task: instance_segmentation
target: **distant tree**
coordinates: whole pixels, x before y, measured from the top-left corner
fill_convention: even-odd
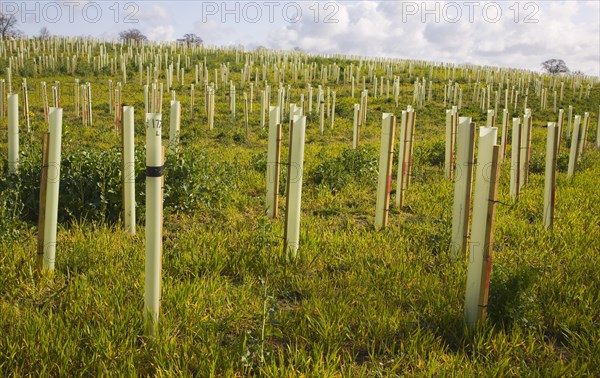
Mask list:
[[[201,37],[193,33],[183,34],[183,38],[177,39],[177,42],[182,42],[187,44],[188,46],[193,45],[200,45],[204,42],[203,41]]]
[[[22,32],[16,27],[17,22],[17,18],[13,15],[7,15],[0,12],[0,35],[3,39],[20,36]]]
[[[545,61],[541,64],[543,69],[550,74],[567,73],[569,72],[569,69],[566,64],[562,59],[550,59]]]
[[[140,42],[144,42],[148,41],[148,38],[138,29],[132,28],[134,29],[131,29],[125,30],[119,33],[119,37],[121,41],[127,42],[131,41]]]
[[[43,39],[48,39],[51,35],[51,34],[48,28],[44,26],[44,27],[41,28],[39,33],[39,37]]]
[[[585,73],[584,72],[580,70],[575,70],[577,71],[573,71],[572,74],[572,75],[579,76],[585,76]]]

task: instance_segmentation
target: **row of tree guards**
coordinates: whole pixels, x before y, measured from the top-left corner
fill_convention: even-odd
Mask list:
[[[305,133],[307,128],[306,114],[316,114],[320,134],[325,132],[327,118],[334,129],[338,93],[327,84],[350,83],[353,103],[352,147],[359,148],[362,126],[366,125],[369,98],[386,98],[398,107],[402,100],[401,76],[407,72],[412,85],[412,106],[401,112],[399,123],[394,113],[384,113],[382,117],[380,154],[375,214],[375,229],[388,226],[393,159],[398,161],[395,204],[402,209],[410,185],[416,127],[416,111],[443,94],[444,107],[454,104],[446,113],[444,176],[454,183],[454,194],[451,253],[456,256],[470,254],[465,301],[465,320],[470,325],[484,319],[487,301],[500,163],[506,156],[510,127],[512,123],[510,195],[516,200],[528,179],[533,117],[528,105],[534,97],[542,110],[548,108],[549,95],[558,120],[548,124],[544,194],[544,227],[552,227],[555,197],[556,162],[563,135],[571,140],[568,175],[572,177],[585,146],[590,119],[589,113],[573,116],[573,108],[561,109],[565,84],[581,98],[589,98],[592,82],[578,76],[545,78],[528,73],[463,66],[426,65],[416,61],[399,62],[383,59],[355,59],[343,69],[336,64],[309,63],[304,55],[235,51],[236,63],[241,66],[240,81],[232,82],[229,63],[210,70],[206,62],[191,65],[192,55],[221,53],[208,47],[150,46],[97,43],[93,41],[53,39],[49,41],[0,41],[0,57],[9,57],[5,80],[0,80],[0,119],[8,113],[8,142],[9,171],[14,174],[19,168],[19,94],[13,93],[12,72],[25,67],[25,62],[33,60],[34,76],[48,73],[63,64],[73,76],[80,61],[87,61],[95,71],[107,69],[123,78],[118,82],[108,81],[109,114],[115,115],[115,131],[122,136],[123,224],[127,232],[136,233],[134,137],[134,107],[122,105],[126,88],[136,87],[136,80],[128,80],[128,70],[138,65],[139,87],[143,87],[146,130],[146,241],[144,311],[148,334],[156,334],[160,309],[162,245],[162,216],[165,156],[162,144],[163,92],[170,92],[168,151],[176,153],[179,146],[181,103],[175,99],[175,87],[189,85],[189,119],[201,119],[196,115],[203,108],[209,130],[215,127],[215,103],[218,96],[227,98],[231,118],[236,118],[237,100],[243,98],[244,122],[248,133],[248,113],[253,113],[255,98],[260,107],[260,125],[268,128],[268,139],[265,210],[270,218],[278,217],[279,188],[284,120],[289,120],[289,143],[286,188],[284,252],[289,259],[294,259],[300,251],[300,223]],[[56,254],[56,229],[60,176],[62,117],[61,96],[68,96],[71,86],[75,114],[85,127],[93,125],[92,86],[77,79],[66,85],[56,81],[49,92],[45,81],[31,94],[41,99],[48,131],[44,136],[41,182],[38,251],[39,266],[53,270]],[[460,117],[459,112],[470,102],[488,113],[486,125],[480,128],[478,156],[475,161],[476,128],[471,118]],[[20,89],[24,122],[27,132],[31,132],[28,85],[24,78]],[[306,90],[299,94],[299,106],[292,102],[292,85],[304,82]],[[509,119],[509,110],[523,109],[523,117]],[[503,101],[501,132],[494,126]],[[415,67],[430,70],[422,78],[415,74]],[[443,75],[445,82],[434,82],[434,73]],[[596,144],[600,150],[600,126]],[[158,80],[162,75],[167,85]]]
[[[489,110],[486,126],[480,128],[478,159],[474,159],[475,125],[469,117],[459,117],[458,106],[446,111],[446,147],[444,171],[446,179],[454,181],[454,194],[451,253],[457,257],[469,253],[469,260],[465,306],[465,320],[469,325],[485,319],[490,275],[493,232],[499,177],[499,167],[504,157],[508,140],[508,110],[503,110],[501,140],[499,145],[494,110]],[[146,107],[156,112],[146,113],[146,222],[145,315],[148,335],[156,334],[160,297],[162,242],[162,219],[164,167],[164,150],[162,146],[162,118],[158,87],[153,85],[151,95],[145,86]],[[396,206],[403,207],[410,182],[417,112],[409,105],[401,114],[400,129],[396,138],[396,115],[385,112],[382,117],[380,153],[375,216],[375,229],[388,226],[394,147],[399,138]],[[55,261],[60,173],[62,121],[62,108],[48,107],[49,128],[43,139],[43,163],[41,176],[39,232],[38,237],[38,267],[53,270]],[[284,251],[289,260],[296,258],[300,245],[300,221],[306,118],[303,114],[303,107],[290,104],[289,117],[289,153],[287,167]],[[135,233],[134,107],[114,107],[117,132],[122,118],[123,225],[127,232]],[[269,106],[269,114],[265,212],[271,218],[278,217],[278,199],[281,162],[282,120],[284,113],[279,106]],[[530,109],[526,109],[523,118],[512,118],[512,143],[510,193],[515,200],[527,181],[531,149],[532,115]],[[556,168],[565,113],[561,108],[557,122],[548,123],[547,132],[543,227],[552,228],[554,216]],[[19,102],[17,94],[7,94],[9,171],[15,174],[19,165]],[[571,129],[571,116],[565,129],[571,140],[568,175],[572,176],[583,151],[590,119],[589,113],[585,113],[583,123],[579,115],[574,116]],[[170,109],[169,150],[176,153],[179,143],[181,106],[173,90]],[[361,95],[361,104],[354,104],[353,148],[359,147],[360,127],[366,120],[367,94],[365,90]],[[321,115],[320,129],[322,132],[325,108],[323,91],[319,88],[317,110]],[[261,95],[265,102],[260,105],[268,104],[269,92],[265,91]],[[214,111],[214,102],[208,100],[207,111]],[[283,91],[280,87],[278,103],[283,105]],[[114,105],[120,105],[120,94],[117,90]],[[472,196],[474,166],[475,170],[475,192]],[[600,130],[596,145],[600,150]]]
[[[345,67],[326,61],[319,63],[309,61],[309,56],[300,52],[282,52],[259,49],[252,51],[170,43],[151,44],[121,43],[88,39],[53,38],[41,40],[0,40],[0,59],[7,60],[6,79],[0,82],[0,94],[13,93],[13,72],[31,68],[33,77],[55,73],[58,66],[74,77],[82,69],[88,69],[96,73],[108,71],[121,80],[115,87],[109,80],[109,109],[120,109],[123,87],[146,86],[152,91],[153,101],[146,100],[146,112],[162,112],[162,92],[189,85],[190,118],[194,119],[195,107],[194,93],[203,89],[206,96],[205,106],[209,128],[214,126],[214,107],[208,100],[210,86],[213,98],[221,88],[226,97],[229,88],[230,113],[235,117],[237,92],[244,96],[245,115],[253,112],[254,91],[260,92],[260,97],[271,91],[269,82],[278,84],[285,94],[278,104],[283,116],[290,103],[292,84],[303,83],[308,87],[308,112],[301,98],[300,105],[306,114],[311,114],[313,97],[311,85],[320,82],[317,103],[318,115],[323,110],[319,104],[326,102],[325,118],[329,118],[333,129],[335,114],[335,92],[330,89],[329,84],[351,84],[351,97],[355,98],[358,86],[362,115],[367,117],[365,92],[369,90],[374,98],[393,99],[397,108],[405,94],[407,103],[412,95],[412,105],[419,109],[429,102],[444,99],[444,105],[455,104],[459,111],[470,102],[479,105],[482,111],[493,108],[496,115],[503,101],[505,109],[528,109],[528,102],[535,97],[542,110],[549,108],[548,97],[552,96],[555,114],[563,104],[565,90],[569,90],[580,99],[589,98],[592,87],[597,83],[597,78],[581,75],[555,76],[549,77],[532,72],[467,65],[457,65],[408,60],[374,58],[370,59],[353,56],[337,56],[349,61]],[[74,99],[77,117],[81,116],[83,125],[93,125],[91,84],[81,84],[75,78]],[[231,68],[230,63],[219,63],[212,67],[207,64],[207,56],[234,55],[236,68]],[[60,107],[61,85],[55,81],[52,91],[54,107]],[[37,92],[45,101],[44,110],[47,123],[48,103],[46,83],[42,82]],[[401,80],[405,75],[414,84],[411,93],[402,93]],[[23,81],[24,116],[28,119],[27,84]],[[271,102],[268,94],[269,101],[262,105],[261,125],[265,125],[265,115]],[[239,75],[239,82],[233,85],[233,72]],[[4,103],[0,103],[0,118],[5,114]],[[442,82],[435,81],[436,77],[444,77]],[[319,123],[324,130],[324,117]],[[165,88],[160,80],[165,79]]]
[[[121,43],[114,41],[54,37],[49,39],[3,40],[0,46],[0,55],[8,60],[7,76],[10,80],[12,69],[21,69],[27,64],[32,64],[33,76],[42,75],[50,71],[56,70],[57,66],[64,67],[69,74],[74,74],[81,63],[87,63],[94,71],[107,70],[114,76],[121,75],[123,83],[128,83],[128,77],[133,65],[137,65],[141,86],[145,70],[147,76],[160,72],[165,78],[170,87],[177,83],[181,85],[185,84],[185,72],[192,73],[196,83],[201,82],[208,76],[209,70],[205,60],[192,65],[192,59],[198,56],[223,53],[224,50],[213,46],[164,43],[146,45],[133,42]],[[338,56],[342,59],[350,59],[354,60],[349,69],[343,69],[335,63],[319,67],[315,62],[308,63],[306,55],[300,52],[288,52],[284,53],[259,49],[252,51],[230,48],[225,51],[235,54],[235,65],[243,64],[240,73],[242,85],[254,76],[266,81],[270,76],[276,81],[288,78],[296,82],[304,79],[350,83],[350,81],[360,83],[363,71],[367,72],[369,81],[382,97],[384,82],[388,84],[388,92],[393,67],[399,66],[408,72],[409,80],[416,76],[414,69],[424,67],[429,69],[429,79],[436,73],[441,72],[446,80],[453,80],[467,72],[473,72],[476,81],[494,82],[499,80],[490,67],[478,67],[470,65],[445,65],[412,60],[398,62],[393,59],[358,59],[354,56]],[[214,70],[215,81],[227,82],[230,72],[229,63],[220,63]],[[565,81],[554,79],[547,88],[541,86],[535,89],[539,92],[546,88],[546,94],[560,91],[560,99],[562,100]],[[584,78],[574,74],[571,78],[571,88],[581,89],[581,94],[589,92],[589,86],[583,86]],[[385,75],[379,77],[375,75],[375,68],[385,68]],[[512,70],[515,76],[525,76],[522,72]],[[521,79],[517,87],[523,94],[523,87]],[[448,84],[450,94],[453,86]]]
[[[472,325],[485,319],[491,266],[491,256],[493,241],[493,224],[495,216],[495,207],[498,188],[500,147],[497,143],[497,127],[481,127],[475,186],[476,190],[473,202],[472,230],[469,243],[468,226],[471,202],[471,172],[474,165],[474,145],[475,125],[470,118],[463,117],[458,124],[457,132],[448,133],[452,139],[455,135],[458,142],[458,158],[455,166],[466,167],[464,174],[458,175],[455,185],[452,232],[453,238],[453,252],[456,256],[467,251],[470,246],[465,305],[465,320],[467,324]],[[382,119],[382,125],[375,223],[376,228],[387,227],[390,202],[390,192],[392,177],[392,165],[396,123],[395,116],[391,113],[384,113]],[[404,192],[408,183],[406,173],[410,171],[414,133],[414,112],[410,108],[402,113],[398,179],[397,204],[402,205]],[[451,118],[455,116],[450,110]]]
[[[92,100],[92,88],[90,82],[79,85],[79,79],[75,79],[73,99],[77,117],[81,117],[83,126],[93,125]],[[336,92],[327,87],[327,97],[324,88],[319,84],[316,99],[316,111],[320,118],[320,131],[324,132],[326,118],[330,119],[330,128],[333,129],[335,121]],[[154,80],[150,82],[151,72],[147,69],[147,79],[144,88],[145,111],[162,113],[163,95],[164,90],[163,83],[158,81],[158,71],[154,71]],[[204,80],[205,104],[205,112],[209,130],[214,127],[217,74],[215,81],[208,83],[208,74],[200,77]],[[495,109],[490,110],[494,114],[498,113],[500,95],[504,92],[505,102],[504,115],[508,114],[509,101],[517,109],[519,90],[510,90],[500,82],[496,94]],[[109,111],[112,115],[114,109],[121,109],[123,93],[122,83],[118,81],[114,87],[112,80],[108,80]],[[246,130],[248,129],[248,115],[253,112],[254,89],[259,87],[259,82],[254,83],[244,76],[242,86],[248,81],[250,86],[250,97],[244,90],[243,97],[244,115]],[[282,119],[290,102],[291,86],[280,82],[278,92],[278,103]],[[261,108],[261,125],[264,126],[271,97],[271,86],[265,81],[264,90],[260,90]],[[480,101],[482,109],[490,105],[489,100],[493,88],[489,85],[485,88],[473,87],[473,101]],[[363,89],[360,93],[360,99],[358,120],[359,125],[366,122],[368,95],[365,76],[363,76]],[[457,102],[457,95],[462,93],[460,86],[456,81],[453,85],[444,85],[444,104],[453,98]],[[26,79],[23,79],[22,91],[23,105],[23,114],[26,120],[28,132],[30,128],[28,92]],[[226,94],[229,98],[229,110],[233,119],[236,115],[236,87],[230,79],[229,90]],[[425,91],[418,88],[425,87],[425,78],[422,83],[416,80],[413,101],[420,109],[425,98]],[[43,104],[46,123],[49,105],[46,82],[41,82],[39,89]],[[52,87],[53,107],[60,107],[61,84],[58,80]],[[195,95],[195,84],[190,84],[189,107],[190,119],[194,119]],[[308,83],[306,96],[308,97],[308,115],[313,113],[313,87]],[[394,89],[394,99],[397,107],[399,92],[399,77],[395,76],[393,85]],[[570,137],[573,107],[569,106],[567,137]],[[446,156],[446,176],[451,178],[451,157]],[[547,93],[539,81],[535,81],[535,92]],[[373,97],[377,99],[377,76],[370,76],[370,81],[375,81]],[[458,104],[451,110],[456,113],[461,110],[462,104],[461,97],[458,96]],[[5,80],[0,80],[0,94],[4,95],[7,84]],[[115,115],[115,127],[117,128],[122,115],[120,110]],[[530,86],[526,86],[525,93],[524,109],[527,110],[527,100]],[[228,79],[228,69],[222,68],[221,80]],[[300,93],[300,106],[305,112],[304,93]],[[0,118],[4,115],[5,106],[3,101],[0,105]],[[429,81],[429,102],[432,92],[432,81]],[[167,79],[172,73],[172,64],[166,74]],[[559,109],[559,119],[564,118],[564,111]],[[561,101],[565,83],[561,82]],[[167,84],[166,90],[172,87],[172,82]],[[589,86],[585,97],[589,97]],[[382,85],[378,91],[383,94]],[[520,88],[523,80],[518,83]],[[503,133],[502,141],[506,140]],[[384,82],[382,77],[378,82]],[[10,89],[10,75],[8,85]],[[447,145],[446,152],[450,150]],[[484,101],[487,95],[488,101]]]
[[[504,109],[501,144],[497,144],[499,131],[495,126],[494,110],[488,110],[487,126],[480,127],[477,161],[474,156],[476,127],[471,118],[459,117],[457,107],[446,111],[446,129],[445,178],[454,181],[454,193],[451,252],[454,257],[463,256],[468,250],[469,256],[465,308],[465,322],[470,325],[485,320],[491,270],[494,225],[501,163],[504,157],[507,142],[508,111]],[[382,122],[375,222],[376,229],[387,226],[389,211],[396,126],[395,116],[391,113],[383,113]],[[531,149],[532,115],[530,109],[526,109],[522,128],[519,117],[513,119],[511,178],[511,196],[516,199],[521,189],[527,182]],[[543,222],[546,229],[553,226],[556,192],[556,180],[557,160],[563,119],[559,118],[558,122],[548,122],[547,131]],[[410,169],[412,162],[412,146],[414,138],[414,112],[409,105],[408,111],[403,111],[399,141],[397,205],[401,207],[404,203],[404,194],[410,179]],[[576,163],[581,157],[586,139],[585,134],[589,126],[589,114],[587,112],[583,124],[579,116],[575,116],[570,151],[568,177],[572,177]],[[475,166],[475,190],[473,195],[473,172]],[[358,109],[355,104],[355,119]],[[469,221],[472,225],[469,233]]]

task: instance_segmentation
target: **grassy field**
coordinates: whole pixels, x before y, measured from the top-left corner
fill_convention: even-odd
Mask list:
[[[245,57],[236,64],[236,51],[200,50],[190,56],[192,66],[186,70],[186,85],[175,88],[182,103],[182,131],[180,153],[167,155],[163,249],[163,286],[158,338],[145,338],[142,318],[144,282],[144,96],[133,63],[122,98],[136,109],[138,234],[126,235],[120,223],[120,140],[108,109],[108,80],[120,81],[120,74],[111,75],[110,68],[97,72],[82,62],[74,76],[59,68],[34,75],[31,65],[12,73],[13,88],[20,88],[21,77],[28,77],[33,133],[26,134],[21,124],[21,168],[18,175],[8,175],[6,119],[0,122],[0,249],[0,376],[86,376],[111,375],[192,376],[597,376],[600,372],[600,185],[600,154],[594,150],[600,94],[597,84],[586,99],[566,83],[565,99],[558,107],[574,106],[574,114],[592,113],[587,147],[573,179],[566,179],[569,140],[563,137],[557,177],[556,220],[552,231],[542,229],[546,123],[557,119],[548,96],[548,110],[541,110],[533,81],[550,78],[530,73],[529,103],[534,119],[531,178],[516,203],[509,196],[510,160],[502,165],[487,323],[471,330],[462,321],[468,257],[452,258],[450,252],[453,184],[444,179],[444,125],[443,88],[448,80],[443,67],[433,68],[434,99],[418,109],[413,176],[404,209],[392,207],[389,227],[377,232],[373,227],[381,112],[399,112],[412,102],[413,82],[418,76],[429,80],[430,65],[415,61],[411,77],[407,61],[389,63],[402,82],[399,108],[384,95],[369,99],[368,123],[362,129],[361,148],[352,151],[352,105],[360,99],[350,97],[350,84],[330,82],[324,84],[337,91],[336,126],[320,136],[317,115],[308,115],[299,259],[289,262],[283,252],[283,219],[269,220],[264,213],[267,131],[259,126],[259,104],[255,99],[248,138],[244,133],[242,95],[239,79]],[[45,127],[38,83],[61,81],[64,112],[63,155],[56,271],[35,273],[41,137]],[[215,129],[207,130],[202,84],[196,91],[195,120],[189,118],[189,84],[193,82],[193,66],[206,58],[212,82],[214,69],[227,62],[238,94],[238,118],[230,119],[226,89],[217,89]],[[84,128],[75,115],[71,88],[75,78],[93,83],[94,126]],[[462,115],[484,125],[486,115],[471,100],[476,71],[490,68],[456,69],[463,93]],[[307,91],[303,78],[294,84],[288,67],[286,83],[292,84],[292,103]],[[307,63],[349,65],[347,58],[302,57]],[[274,57],[252,52],[245,54],[259,67]],[[168,93],[164,93],[163,120],[168,123]],[[8,58],[0,57],[0,74],[5,77]],[[284,123],[283,160],[287,159],[287,128]],[[376,64],[377,76],[386,75],[385,66]],[[527,73],[510,71],[515,77]]]

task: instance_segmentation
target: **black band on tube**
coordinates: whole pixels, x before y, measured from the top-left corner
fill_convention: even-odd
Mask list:
[[[153,167],[150,166],[146,166],[146,177],[162,177],[164,174],[164,168],[165,170],[164,164],[163,166]]]

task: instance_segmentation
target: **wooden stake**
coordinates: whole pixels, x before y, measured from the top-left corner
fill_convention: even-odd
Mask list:
[[[43,266],[44,248],[44,235],[46,211],[46,199],[48,175],[48,155],[49,133],[45,132],[43,135],[42,148],[42,164],[40,182],[39,212],[38,221],[38,231],[37,252],[36,267],[39,272]]]

